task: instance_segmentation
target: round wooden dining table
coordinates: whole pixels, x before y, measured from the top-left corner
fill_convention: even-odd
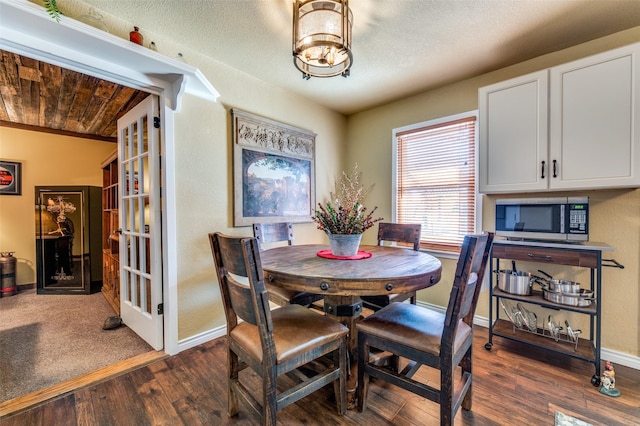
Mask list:
[[[325,251],[330,247],[323,245],[293,245],[268,249],[260,253],[265,282],[291,290],[315,293],[324,295],[324,310],[326,315],[334,317],[349,328],[348,348],[351,355],[351,362],[349,378],[347,382],[347,408],[355,409],[355,393],[357,378],[357,342],[356,323],[362,315],[362,301],[360,297],[366,295],[379,295],[415,291],[435,285],[441,278],[441,262],[433,256],[410,248],[383,246],[360,246],[359,253],[365,252],[371,254],[369,258],[343,260],[320,257],[318,252]]]
[[[415,291],[435,285],[441,278],[441,262],[432,255],[407,248],[386,246],[360,246],[359,251],[371,253],[371,257],[354,260],[345,260],[320,257],[318,253],[329,248],[325,245],[292,245],[269,249],[260,253],[265,282],[287,289],[315,293],[324,295],[324,309],[326,314],[335,317],[345,324],[350,330],[354,331],[356,322],[362,313],[362,302],[360,297],[366,295],[379,295]],[[357,333],[351,332],[349,339],[349,349],[353,354],[357,346]]]

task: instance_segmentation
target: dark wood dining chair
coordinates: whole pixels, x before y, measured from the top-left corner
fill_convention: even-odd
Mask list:
[[[397,242],[409,244],[414,250],[418,251],[420,247],[421,224],[378,223],[378,245],[381,246],[385,242]],[[402,302],[409,299],[411,304],[416,304],[416,291],[406,293],[370,296],[362,296],[363,306],[373,311],[377,311],[393,302]]]
[[[457,265],[447,310],[443,313],[419,306],[405,303],[393,303],[366,318],[357,324],[358,340],[358,384],[357,389],[358,407],[360,411],[366,410],[369,378],[376,377],[440,404],[440,425],[453,425],[455,416],[460,406],[466,410],[471,410],[472,398],[472,361],[473,319],[493,237],[492,232],[479,235],[465,236]],[[374,349],[386,351],[410,361],[403,370],[375,365],[374,357],[369,358],[370,351]],[[413,376],[422,365],[440,370],[440,381],[439,388],[414,380]],[[462,380],[457,380],[454,387],[454,374],[460,366]]]
[[[287,222],[280,222],[278,223],[255,223],[253,226],[254,237],[257,239],[260,249],[263,250],[274,246],[278,243],[285,243],[292,246],[294,240],[293,227],[291,223]],[[281,306],[289,304],[296,304],[309,307],[315,302],[322,300],[323,296],[319,294],[289,290],[266,283],[266,287],[269,292],[271,301]]]
[[[217,232],[209,235],[227,323],[228,415],[233,416],[239,412],[239,396],[262,417],[264,425],[276,425],[276,412],[328,384],[333,383],[338,412],[342,416],[346,408],[347,348],[348,327],[330,318],[319,315],[300,305],[287,305],[271,311],[269,307],[269,295],[265,287],[259,247],[256,238],[229,237]],[[278,377],[295,370],[321,357],[324,358],[312,367],[321,371],[311,377],[304,376],[304,380],[291,388],[277,392]],[[239,373],[249,366],[262,380],[261,403],[248,389],[255,390],[255,383],[241,382]],[[327,362],[327,355],[332,355],[333,362]]]

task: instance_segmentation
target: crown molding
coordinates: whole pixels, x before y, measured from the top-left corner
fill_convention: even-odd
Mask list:
[[[187,93],[215,102],[220,95],[199,69],[188,64],[178,61],[146,48],[65,16],[58,22],[51,18],[43,7],[24,0],[0,0],[0,49],[12,52],[79,72],[164,96],[167,105],[175,111],[179,111],[182,94]]]

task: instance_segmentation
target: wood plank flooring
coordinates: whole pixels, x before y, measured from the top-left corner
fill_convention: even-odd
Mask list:
[[[0,403],[0,419],[11,414],[15,414],[23,411],[47,401],[54,399],[78,389],[105,381],[146,365],[152,362],[169,357],[164,352],[152,351],[144,353],[83,375],[13,399]]]
[[[116,377],[91,385],[80,383],[81,388],[63,393],[45,403],[5,415],[0,421],[1,426],[26,425],[136,425],[253,425],[259,422],[242,403],[239,415],[230,419],[226,413],[226,339],[220,338],[176,355],[155,361],[135,370],[122,373]],[[475,331],[474,360],[473,409],[469,412],[460,410],[455,419],[455,425],[553,425],[556,409],[595,425],[640,425],[640,371],[616,365],[616,386],[623,394],[616,399],[603,395],[589,381],[595,370],[592,364],[547,353],[518,343],[495,338],[493,349],[486,352],[487,329],[478,326]],[[278,412],[278,425],[437,425],[439,421],[438,406],[434,403],[379,381],[372,381],[367,410],[363,413],[350,409],[344,417],[337,416],[331,385]],[[437,382],[437,375],[423,366],[416,377]],[[258,393],[260,388],[258,377],[251,375],[247,379],[253,381]]]

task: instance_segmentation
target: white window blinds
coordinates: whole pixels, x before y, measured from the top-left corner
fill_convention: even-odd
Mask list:
[[[422,223],[421,246],[428,249],[459,252],[464,236],[475,231],[475,217],[476,195],[475,172],[476,116],[467,117],[396,133],[397,143],[397,221],[401,223]]]

